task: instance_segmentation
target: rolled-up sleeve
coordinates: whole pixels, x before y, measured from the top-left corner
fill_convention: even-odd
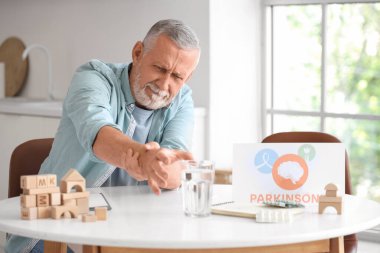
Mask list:
[[[69,90],[65,100],[64,106],[68,116],[72,122],[74,126],[78,140],[82,147],[89,153],[92,160],[96,162],[103,162],[94,155],[92,147],[99,130],[105,126],[111,126],[121,131],[120,127],[115,123],[110,102],[112,90],[113,88],[111,83],[99,72],[87,66],[88,67],[82,67],[75,73]]]
[[[189,151],[191,148],[192,139],[194,124],[194,106],[191,94],[191,88],[183,89],[183,94],[181,94],[181,101],[179,105],[178,109],[175,114],[167,123],[164,128],[162,139],[160,143],[161,146],[166,148],[173,149],[179,149]]]

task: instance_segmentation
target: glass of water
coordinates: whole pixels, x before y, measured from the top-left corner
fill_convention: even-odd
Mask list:
[[[186,169],[182,172],[181,177],[182,186],[183,202],[183,207],[185,215],[193,217],[201,217],[210,215],[211,211],[212,191],[212,187],[214,179],[214,164],[212,161],[205,160],[201,161],[184,161]]]

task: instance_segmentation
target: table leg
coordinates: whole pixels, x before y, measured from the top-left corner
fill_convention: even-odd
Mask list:
[[[341,237],[335,238],[330,239],[330,253],[344,253],[344,240],[342,235]]]
[[[100,247],[98,246],[87,245],[83,245],[83,250],[82,248],[83,253],[100,253],[101,251],[100,252]]]
[[[45,239],[44,244],[44,252],[55,253],[67,253],[67,245],[66,243],[51,241],[46,241]]]

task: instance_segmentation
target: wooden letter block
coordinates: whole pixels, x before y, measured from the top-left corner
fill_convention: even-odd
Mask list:
[[[38,195],[36,194],[51,193],[58,193],[60,192],[60,188],[58,187],[52,187],[48,188],[43,188],[29,189],[25,189],[23,190],[23,194],[29,195],[34,194]]]
[[[49,194],[45,193],[46,194],[38,194],[37,197],[37,207],[46,207],[50,205],[49,202]]]
[[[21,219],[22,219],[26,220],[37,219],[38,215],[37,217],[37,207],[30,207],[28,208],[21,208]]]
[[[82,222],[95,222],[97,218],[96,217],[94,214],[85,214],[83,215],[82,216]]]
[[[57,176],[54,174],[50,174],[46,175],[47,177],[47,187],[56,187],[57,185]]]
[[[35,188],[47,188],[48,186],[48,176],[46,175],[37,175],[37,187]]]
[[[51,216],[51,207],[49,206],[45,207],[37,207],[38,219],[43,219],[52,217]]]
[[[37,205],[36,199],[36,195],[20,195],[20,203],[21,207],[36,207]]]
[[[95,213],[97,220],[107,220],[107,208],[105,207],[95,207]]]
[[[36,188],[37,182],[37,176],[35,175],[32,175],[28,176],[21,176],[20,179],[20,185],[21,189],[29,189]]]
[[[50,205],[52,206],[56,206],[61,205],[61,193],[57,192],[59,193],[50,193]]]
[[[76,203],[78,207],[78,213],[81,214],[87,214],[89,211],[89,198],[78,198],[77,200],[76,198]]]

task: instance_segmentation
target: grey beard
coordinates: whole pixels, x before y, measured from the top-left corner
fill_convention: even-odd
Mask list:
[[[136,76],[134,87],[135,99],[137,102],[148,109],[152,110],[156,110],[164,107],[170,104],[171,100],[169,95],[168,92],[159,90],[159,89],[156,84],[152,83],[149,83],[145,84],[143,88],[140,88],[140,82],[141,76],[139,71]],[[152,95],[151,99],[146,93],[145,90],[147,87],[151,87],[150,88],[153,92],[152,91]]]

